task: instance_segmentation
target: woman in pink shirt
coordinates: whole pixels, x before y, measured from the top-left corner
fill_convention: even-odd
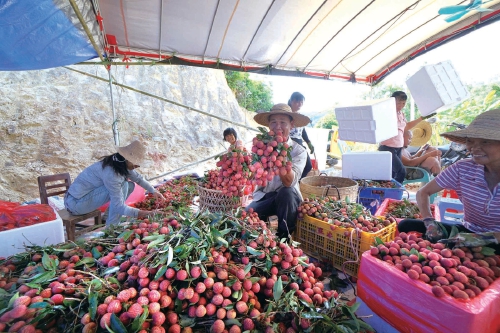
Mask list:
[[[407,96],[405,92],[401,91],[396,91],[390,96],[395,98],[396,102],[397,119],[398,131],[398,135],[382,142],[377,150],[382,151],[389,151],[392,155],[392,178],[401,183],[404,181],[406,174],[405,168],[401,159],[401,155],[404,144],[404,132],[411,129],[417,124],[425,118],[421,117],[417,119],[406,123],[406,119],[402,111],[407,101]]]
[[[500,109],[485,112],[476,117],[466,129],[448,132],[441,135],[452,141],[466,144],[468,150],[473,158],[459,161],[446,169],[433,180],[417,192],[417,203],[424,219],[418,226],[415,221],[409,222],[402,221],[398,227],[399,231],[416,231],[429,233],[429,227],[434,225],[430,209],[429,196],[444,189],[451,189],[455,190],[464,206],[464,218],[463,225],[457,226],[460,232],[458,240],[477,246],[481,244],[479,240],[498,244],[500,240]],[[445,239],[452,227],[443,223],[443,228],[437,233],[442,235]]]

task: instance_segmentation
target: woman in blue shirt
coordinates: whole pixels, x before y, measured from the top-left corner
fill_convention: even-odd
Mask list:
[[[109,210],[109,214],[105,225],[118,224],[122,215],[138,218],[144,218],[153,214],[159,214],[164,215],[165,213],[161,211],[148,211],[130,207],[125,204],[125,200],[133,191],[136,183],[153,195],[158,200],[163,202],[164,198],[160,192],[156,190],[135,170],[145,159],[146,149],[142,143],[136,140],[127,146],[117,148],[117,153],[104,157],[99,161],[86,168],[81,172],[70,186],[65,196],[65,206],[68,211],[74,215],[80,215],[88,213],[100,207],[110,201]]]

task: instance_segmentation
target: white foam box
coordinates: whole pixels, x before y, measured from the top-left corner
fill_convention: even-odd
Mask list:
[[[44,246],[62,243],[65,242],[64,229],[62,220],[56,212],[56,220],[44,222],[30,226],[13,229],[0,232],[0,257],[7,257],[25,251],[25,245],[33,245]]]
[[[378,151],[376,152],[347,152],[342,155],[342,177],[346,178],[355,179],[388,180],[392,180],[392,153],[385,151]]]
[[[421,115],[426,116],[432,113],[441,111],[448,108],[469,98],[470,94],[466,87],[460,79],[451,62],[447,61],[431,65],[426,65],[419,70],[406,81],[407,86],[419,109]]]
[[[339,127],[338,133],[341,140],[368,143],[375,144],[398,135],[396,106],[395,99],[391,98],[367,101],[359,105],[335,108],[335,112]]]

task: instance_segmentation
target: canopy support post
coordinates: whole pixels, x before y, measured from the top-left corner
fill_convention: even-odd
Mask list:
[[[108,74],[109,78],[108,82],[109,82],[110,95],[111,101],[112,114],[113,118],[112,129],[114,140],[115,146],[119,146],[120,142],[119,137],[119,133],[117,125],[118,121],[116,114],[116,111],[114,106],[114,102],[112,84],[112,80],[111,69],[108,69]]]

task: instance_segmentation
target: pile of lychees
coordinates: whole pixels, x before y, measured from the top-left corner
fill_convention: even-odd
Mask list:
[[[259,126],[260,134],[253,138],[252,157],[252,164],[249,169],[254,173],[253,183],[258,186],[266,186],[268,182],[272,180],[275,175],[285,175],[291,172],[292,168],[291,153],[292,148],[284,139],[282,131],[272,132],[260,127]]]
[[[242,150],[236,149],[220,156],[217,165],[218,169],[208,171],[205,176],[205,181],[202,183],[205,188],[217,190],[228,196],[241,197],[250,193],[251,193],[251,180],[250,182],[251,173],[249,168],[251,157],[244,148]]]
[[[481,292],[489,287],[500,275],[500,256],[494,254],[491,248],[476,247],[472,248],[463,247],[450,249],[439,243],[434,244],[413,234],[408,235],[402,231],[393,241],[371,248],[371,254],[405,272],[410,279],[417,280],[432,286],[432,292],[438,297],[449,295],[457,299],[465,300],[479,296]]]

